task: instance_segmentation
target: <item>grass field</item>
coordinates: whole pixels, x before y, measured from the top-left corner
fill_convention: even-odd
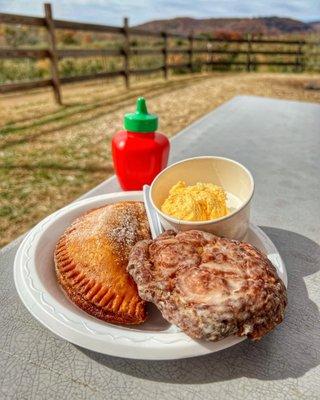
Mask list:
[[[128,91],[124,89],[122,81],[101,81],[63,87],[63,95],[65,104],[62,108],[54,104],[50,89],[3,96],[0,111],[1,128],[0,133],[0,220],[1,233],[0,245],[4,245],[27,230],[45,216],[68,203],[112,174],[113,170],[110,149],[111,136],[122,126],[123,113],[133,110],[136,96],[143,95],[148,99],[149,108],[160,116],[160,130],[170,137],[198,118],[234,96],[248,94],[303,101],[320,102],[320,91],[306,89],[304,85],[320,76],[305,74],[235,73],[213,73],[211,74],[174,76],[167,83],[158,78],[133,82],[132,88]]]

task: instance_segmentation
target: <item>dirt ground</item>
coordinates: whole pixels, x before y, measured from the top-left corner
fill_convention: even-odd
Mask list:
[[[212,73],[199,75],[173,77],[166,82],[159,78],[133,82],[130,90],[125,89],[121,80],[111,82],[99,81],[75,85],[70,85],[63,88],[64,106],[60,107],[54,104],[52,94],[49,89],[6,95],[2,96],[0,111],[0,222],[1,233],[0,246],[4,245],[34,225],[45,216],[68,203],[113,174],[110,146],[112,135],[122,127],[123,113],[133,110],[136,97],[142,95],[147,98],[150,111],[158,114],[160,118],[160,130],[170,137],[195,120],[236,95],[254,95],[293,100],[313,102],[320,102],[320,91],[305,88],[311,82],[320,82],[319,75],[302,74],[240,73]]]

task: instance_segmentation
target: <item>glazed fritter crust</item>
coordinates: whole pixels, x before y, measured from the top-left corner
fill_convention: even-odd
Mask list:
[[[246,336],[256,341],[272,330],[283,320],[287,299],[285,286],[278,276],[275,268],[265,255],[250,244],[218,237],[212,234],[194,230],[177,233],[169,230],[154,240],[147,240],[137,243],[131,252],[128,265],[128,271],[136,282],[141,298],[154,303],[159,309],[165,319],[179,327],[192,338],[216,341],[231,335]]]

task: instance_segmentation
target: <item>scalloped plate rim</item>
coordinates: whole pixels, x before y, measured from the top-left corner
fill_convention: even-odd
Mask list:
[[[158,360],[183,358],[202,355],[221,350],[239,343],[246,339],[232,336],[217,342],[194,341],[182,332],[165,333],[165,332],[136,331],[123,327],[106,323],[103,326],[103,331],[98,332],[96,326],[101,326],[101,321],[95,323],[95,318],[88,316],[84,313],[83,317],[72,320],[64,315],[61,309],[57,310],[54,298],[41,289],[41,282],[37,276],[33,276],[36,284],[29,278],[32,273],[32,261],[37,244],[44,233],[58,220],[73,210],[84,207],[88,209],[103,201],[112,202],[119,200],[142,200],[142,192],[120,192],[101,195],[77,201],[57,211],[38,223],[26,236],[18,249],[14,263],[14,278],[16,287],[21,300],[32,315],[41,323],[54,333],[64,339],[88,349],[110,355],[129,358]],[[272,252],[278,272],[287,287],[287,276],[285,266],[276,248],[268,236],[257,226],[250,224],[250,229],[264,244],[265,248]]]

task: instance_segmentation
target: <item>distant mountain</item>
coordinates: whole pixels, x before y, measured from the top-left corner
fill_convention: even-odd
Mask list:
[[[312,21],[314,22],[310,22],[309,24],[312,28],[315,31],[319,33],[320,33],[320,21]]]
[[[296,20],[290,18],[272,17],[244,18],[220,18],[198,19],[182,17],[165,20],[155,20],[136,26],[139,28],[154,31],[152,32],[164,31],[168,31],[173,33],[188,34],[192,31],[196,34],[204,33],[214,35],[221,32],[234,32],[242,35],[246,33],[253,33],[267,35],[273,35],[297,33],[310,33],[320,31],[320,21],[316,21],[308,23]]]

